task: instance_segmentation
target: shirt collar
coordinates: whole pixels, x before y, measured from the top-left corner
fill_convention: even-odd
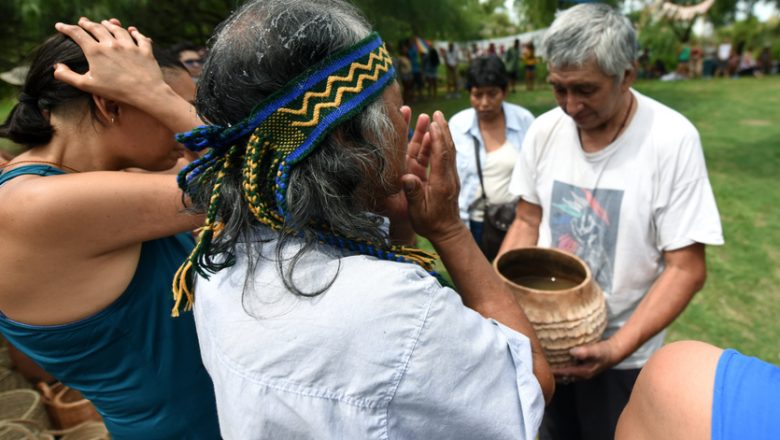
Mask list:
[[[518,120],[515,118],[509,117],[510,113],[509,106],[505,100],[502,104],[502,109],[505,115],[507,131],[510,132],[518,132],[522,130]],[[464,133],[481,138],[476,111],[472,107],[472,122],[470,126],[464,127]]]

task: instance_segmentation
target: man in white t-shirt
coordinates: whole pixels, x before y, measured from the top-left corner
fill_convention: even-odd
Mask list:
[[[602,341],[571,349],[578,365],[554,371],[559,382],[552,404],[548,407],[540,434],[541,439],[613,439],[617,420],[629,397],[640,368],[663,343],[664,329],[682,312],[706,279],[705,244],[718,245],[723,243],[719,216],[708,178],[698,132],[683,115],[631,89],[636,76],[636,35],[629,21],[612,8],[602,4],[583,4],[568,9],[557,18],[546,33],[543,48],[549,64],[549,79],[559,106],[536,119],[526,136],[510,185],[510,192],[520,197],[515,218],[499,253],[523,246],[557,247],[575,253],[586,261],[608,300],[608,326]]]

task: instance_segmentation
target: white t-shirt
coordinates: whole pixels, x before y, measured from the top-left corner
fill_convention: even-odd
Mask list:
[[[486,159],[484,164],[482,164],[482,171],[486,195],[489,202],[495,204],[506,203],[514,201],[517,198],[509,192],[509,185],[513,171],[519,155],[516,148],[507,140],[501,147],[493,151],[485,153]],[[470,211],[470,219],[477,222],[482,222],[484,219],[484,207],[478,207]],[[479,194],[481,195],[483,189],[479,188]]]
[[[294,295],[285,286],[277,268],[276,233],[259,227],[259,238],[271,241],[252,254],[255,267],[249,282],[245,283],[249,262],[241,250],[234,265],[206,278],[197,278],[194,313],[203,362],[214,382],[221,433],[225,439],[497,439],[535,439],[545,406],[540,386],[534,375],[529,338],[464,306],[459,295],[439,282],[417,265],[387,261],[362,255],[351,255],[325,245],[314,246],[300,261],[292,275],[296,286],[307,293],[324,288],[334,281],[324,293],[310,298]],[[300,242],[293,239],[282,257],[289,263]]]
[[[578,255],[588,263],[595,279],[606,293],[609,320],[605,338],[617,331],[627,320],[663,269],[663,252],[682,248],[695,242],[714,245],[723,244],[719,215],[708,178],[698,132],[684,116],[652,99],[633,91],[637,101],[637,110],[630,124],[615,142],[597,153],[585,153],[581,148],[575,123],[559,107],[537,118],[526,136],[510,187],[511,193],[543,208],[538,245],[565,249]],[[664,332],[660,332],[615,368],[640,368],[663,343]]]
[[[726,61],[730,57],[731,51],[731,44],[727,43],[722,43],[718,48],[718,59],[722,61]]]
[[[452,50],[454,51],[447,51],[446,54],[446,62],[447,66],[452,67],[457,67],[457,66],[459,62],[459,58],[457,50]]]

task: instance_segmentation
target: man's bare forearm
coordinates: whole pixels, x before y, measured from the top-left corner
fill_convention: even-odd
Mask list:
[[[431,241],[452,278],[465,306],[472,308],[486,318],[491,318],[529,337],[534,355],[533,360],[534,373],[545,391],[545,398],[549,401],[554,385],[554,381],[539,341],[528,319],[510,291],[483,255],[466,227],[462,226],[455,234],[444,239]]]

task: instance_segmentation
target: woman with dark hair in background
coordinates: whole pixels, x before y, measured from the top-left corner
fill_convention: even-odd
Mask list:
[[[94,404],[115,439],[211,439],[219,437],[212,383],[202,365],[191,314],[172,320],[170,286],[176,268],[194,245],[187,233],[202,223],[202,217],[184,213],[183,197],[172,175],[121,172],[129,166],[157,172],[174,166],[185,150],[174,141],[173,132],[187,130],[199,123],[191,107],[195,86],[181,64],[169,55],[152,52],[151,41],[132,28],[127,31],[113,22],[94,23],[82,18],[80,26],[56,25],[65,35],[52,36],[37,50],[17,105],[0,129],[0,135],[28,148],[5,165],[0,178],[0,263],[5,273],[0,279],[0,331],[12,344],[61,381],[79,391]]]
[[[521,106],[506,102],[509,82],[503,62],[497,56],[487,56],[474,59],[469,67],[466,86],[469,93],[471,107],[455,114],[449,121],[452,136],[456,146],[458,171],[461,190],[459,196],[460,218],[469,228],[474,238],[481,246],[487,258],[493,260],[501,244],[501,237],[490,235],[483,241],[483,228],[487,219],[487,204],[512,204],[506,207],[512,217],[517,199],[508,192],[508,185],[526,133],[535,116]]]
[[[533,439],[553,383],[540,346],[522,310],[477,247],[458,215],[455,152],[443,114],[421,115],[407,150],[407,136],[412,109],[403,106],[391,59],[381,40],[355,8],[341,0],[258,0],[247,3],[224,23],[216,35],[198,88],[197,109],[210,124],[180,137],[192,149],[212,148],[179,176],[196,208],[207,213],[201,242],[183,267],[175,287],[179,299],[193,305],[203,359],[215,385],[222,434],[225,438],[314,439],[447,438]],[[439,253],[459,292],[442,286],[432,272],[432,256],[412,247],[415,232],[427,237]]]

